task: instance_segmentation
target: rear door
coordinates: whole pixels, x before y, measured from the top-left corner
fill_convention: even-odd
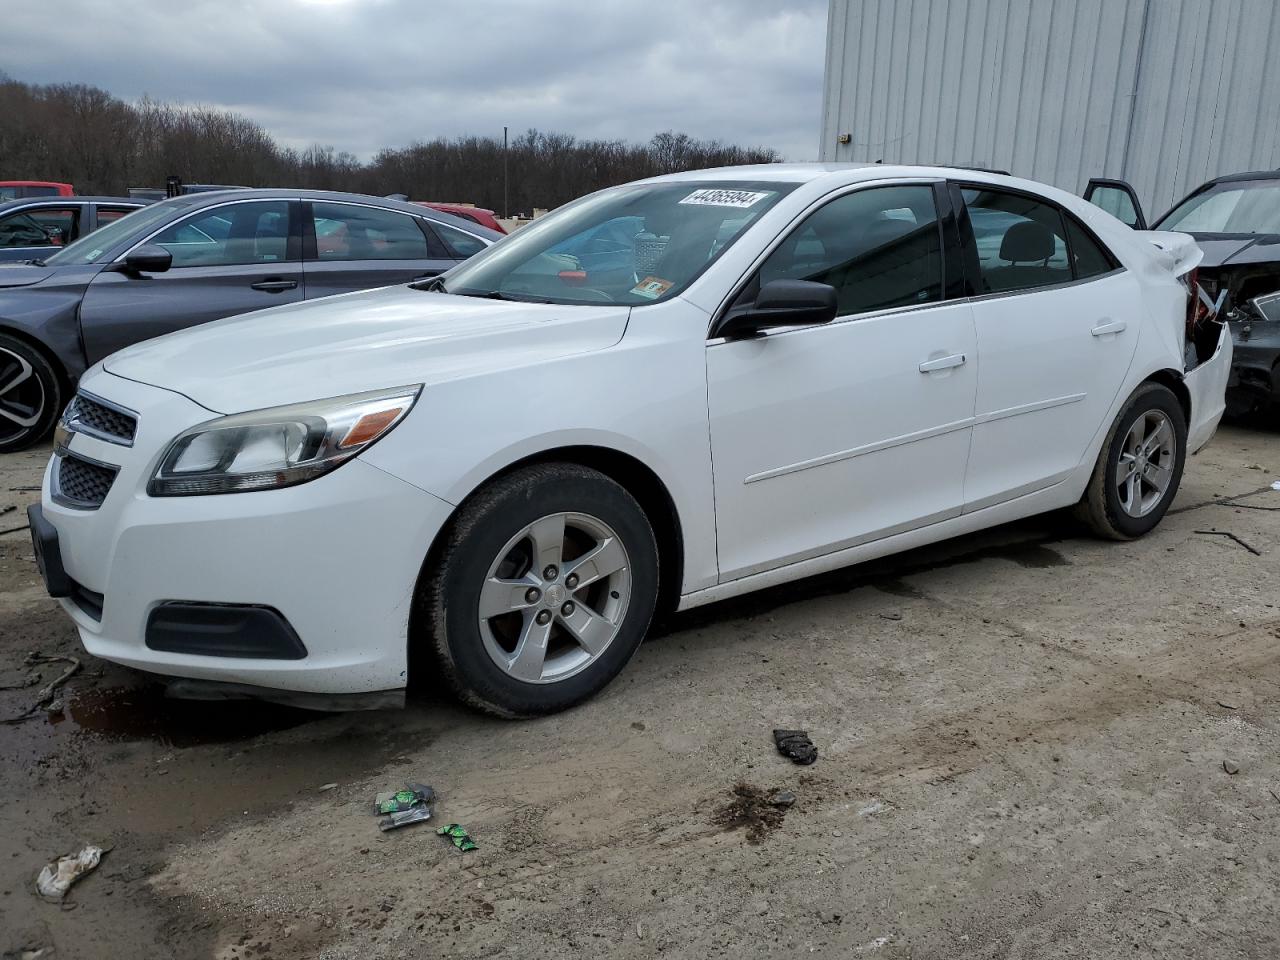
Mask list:
[[[422,219],[403,212],[346,201],[303,201],[306,257],[304,267],[307,299],[408,282],[433,276],[449,268],[453,263],[426,228]]]
[[[1045,488],[1065,479],[1080,463],[1109,412],[1128,371],[1136,347],[1143,307],[1139,283],[1074,216],[1038,196],[980,185],[952,189],[967,213],[961,224],[970,275],[978,295],[973,300],[979,367],[972,450],[965,480],[965,511],[969,512]]]
[[[167,272],[133,276],[108,270],[99,273],[88,287],[81,308],[82,336],[89,364],[129,344],[209,321],[302,299],[301,238],[297,200],[236,200],[197,210],[154,234],[146,241],[165,247],[173,256],[173,265]]]

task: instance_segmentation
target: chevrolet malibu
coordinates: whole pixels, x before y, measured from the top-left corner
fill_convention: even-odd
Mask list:
[[[623,670],[658,611],[688,608],[1057,508],[1072,507],[1097,534],[1122,541],[1150,532],[1175,498],[1186,457],[1209,441],[1222,413],[1232,342],[1188,278],[1200,251],[1184,234],[1136,232],[1078,197],[1021,179],[949,167],[774,165],[677,174],[605,190],[574,202],[432,280],[225,319],[117,352],[88,370],[62,420],[31,525],[42,573],[93,655],[170,677],[179,696],[257,696],[315,706],[375,707],[399,702],[414,673],[438,673],[467,704],[518,718],[564,709],[592,695]]]

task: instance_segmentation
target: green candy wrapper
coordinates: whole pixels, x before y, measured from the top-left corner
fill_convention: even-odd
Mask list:
[[[461,851],[478,850],[478,846],[470,836],[465,828],[458,824],[449,824],[436,829],[439,835],[450,837],[454,845]]]
[[[381,793],[375,797],[374,810],[375,814],[392,814],[430,805],[434,800],[435,796],[433,788],[424,784],[408,782],[403,790]]]

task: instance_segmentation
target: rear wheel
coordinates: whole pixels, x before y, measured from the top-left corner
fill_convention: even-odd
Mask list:
[[[19,451],[35,444],[47,436],[62,407],[61,385],[57,373],[41,353],[21,340],[0,333],[0,453]]]
[[[446,682],[464,702],[501,716],[526,717],[559,711],[588,698],[612,680],[636,651],[652,619],[658,591],[658,556],[654,533],[641,507],[624,488],[600,472],[572,464],[545,464],[524,468],[494,482],[463,505],[446,535],[446,543],[425,584],[422,597],[435,651]]]
[[[1159,523],[1177,493],[1185,463],[1187,432],[1184,411],[1176,396],[1164,385],[1146,382],[1135,392],[1114,423],[1103,446],[1086,492],[1077,508],[1078,515],[1099,535],[1118,540],[1132,539],[1147,533]]]

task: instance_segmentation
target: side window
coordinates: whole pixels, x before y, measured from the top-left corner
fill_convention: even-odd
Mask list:
[[[1065,217],[1075,279],[1085,279],[1104,274],[1116,268],[1117,264],[1114,259],[1085,229],[1073,216],[1065,213]]]
[[[289,224],[288,201],[259,201],[229,204],[198,213],[164,230],[151,241],[169,250],[173,257],[173,267],[241,265],[282,262],[287,259]]]
[[[314,202],[312,208],[316,239],[316,256],[318,260],[385,260],[428,259],[427,240],[414,218],[399,212],[357,205]]]
[[[134,211],[137,208],[127,207],[109,207],[99,206],[97,209],[97,223],[99,228],[113,222]]]
[[[467,259],[485,249],[486,245],[483,241],[462,231],[436,221],[432,221],[433,227],[450,252],[452,258],[462,260]]]
[[[751,290],[776,279],[801,279],[829,284],[837,290],[839,316],[940,301],[943,297],[941,243],[932,187],[924,184],[859,190],[831,201],[807,217],[762,264]]]
[[[1133,198],[1129,192],[1118,187],[1105,185],[1097,185],[1087,200],[1127,225],[1136,228],[1140,219],[1138,211]]]
[[[1029,289],[1073,280],[1062,216],[1057,207],[1025,196],[989,189],[966,188],[962,191],[977,246],[982,292],[987,293]]]
[[[0,220],[0,247],[62,247],[78,237],[79,208],[36,208],[14,213]]]

